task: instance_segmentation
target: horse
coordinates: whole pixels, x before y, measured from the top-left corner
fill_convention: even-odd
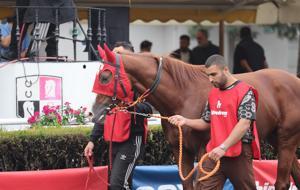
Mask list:
[[[265,69],[256,72],[233,75],[238,79],[244,81],[257,89],[259,96],[257,115],[257,127],[260,140],[267,139],[277,149],[278,157],[278,161],[277,174],[275,186],[275,190],[285,190],[289,188],[290,184],[290,176],[291,174],[297,187],[300,188],[300,166],[297,160],[296,151],[300,143],[300,80],[290,73],[281,70],[271,69]],[[205,67],[192,65],[183,62],[167,56],[161,58],[162,66],[158,63],[159,57],[154,55],[145,53],[142,54],[120,53],[121,58],[125,72],[133,87],[141,94],[153,87],[154,80],[157,88],[147,96],[147,101],[151,103],[159,112],[162,116],[171,116],[177,114],[182,115],[188,118],[200,118],[208,98],[208,93],[212,87],[205,73]],[[194,167],[195,156],[199,158],[205,153],[205,147],[210,137],[209,131],[197,131],[193,129],[183,127],[182,131],[183,135],[182,159],[183,163],[182,173],[185,175]],[[179,158],[178,133],[178,129],[170,124],[166,120],[162,120],[162,126],[165,136],[171,147],[177,162]],[[112,102],[111,97],[98,94],[93,107],[99,112],[95,115],[101,115],[109,103]],[[106,57],[111,65],[115,64],[115,54],[111,52],[108,48],[104,48]],[[193,179],[189,179],[185,181],[182,181],[183,189],[193,190]],[[114,76],[103,73],[102,79],[114,81]],[[195,189],[199,188],[196,183]]]

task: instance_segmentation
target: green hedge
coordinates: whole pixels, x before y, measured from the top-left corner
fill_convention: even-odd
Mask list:
[[[52,169],[71,168],[75,168],[87,166],[83,153],[84,148],[88,141],[88,137],[92,128],[80,127],[75,128],[54,128],[38,129],[10,132],[0,131],[0,171],[10,171],[33,170]],[[139,162],[139,164],[148,165],[171,164],[175,163],[174,158],[162,132],[160,126],[152,127],[148,138],[143,160]],[[108,144],[103,141],[103,139],[100,139],[95,148],[95,165],[107,165],[108,153]],[[265,144],[262,146],[265,158],[270,159],[276,158],[270,145]]]

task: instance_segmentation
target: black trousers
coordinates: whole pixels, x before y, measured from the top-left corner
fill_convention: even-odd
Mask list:
[[[139,159],[140,155],[142,155],[144,151],[144,147],[143,138],[142,136],[132,136],[134,137],[130,137],[127,141],[120,143],[113,143],[112,146],[112,168],[110,176],[110,185],[109,190],[122,190],[126,189],[127,190],[131,189],[130,186],[129,180],[131,180],[132,174],[138,159]]]

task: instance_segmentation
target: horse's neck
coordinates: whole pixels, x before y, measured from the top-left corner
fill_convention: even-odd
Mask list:
[[[207,96],[202,93],[206,93],[208,88],[208,82],[207,78],[203,73],[203,69],[200,67],[194,67],[193,71],[189,69],[185,72],[172,73],[166,69],[166,65],[164,65],[161,75],[161,79],[156,90],[146,99],[162,114],[165,115],[171,115],[176,113],[180,113],[183,108],[188,104],[198,103],[203,105],[203,101],[199,103],[199,98]],[[146,90],[150,88],[154,81],[155,77],[157,73],[157,68],[150,65],[154,63],[138,62],[133,60],[133,61],[125,63],[125,67],[126,71],[130,76],[134,86],[140,94],[144,93]],[[184,81],[185,80],[174,80],[174,78],[180,79],[186,72],[196,72],[200,72],[192,79]],[[191,66],[186,65],[187,68]],[[195,94],[192,97],[191,94]]]

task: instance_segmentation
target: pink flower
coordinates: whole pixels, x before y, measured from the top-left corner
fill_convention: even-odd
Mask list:
[[[69,106],[70,106],[71,103],[69,102],[65,102],[64,105]]]
[[[75,110],[74,113],[74,115],[80,115],[81,111],[79,110]]]
[[[62,118],[60,114],[55,115],[57,116],[58,123],[61,124],[62,122]]]
[[[40,114],[37,110],[34,114],[34,117],[37,118],[41,115]]]
[[[83,112],[86,112],[87,108],[85,107],[83,107]]]
[[[32,116],[28,118],[27,122],[30,124],[34,124],[36,121],[36,120],[35,116]]]
[[[48,105],[45,105],[43,108],[43,112],[45,115],[49,115],[51,112],[51,110],[50,110]]]

